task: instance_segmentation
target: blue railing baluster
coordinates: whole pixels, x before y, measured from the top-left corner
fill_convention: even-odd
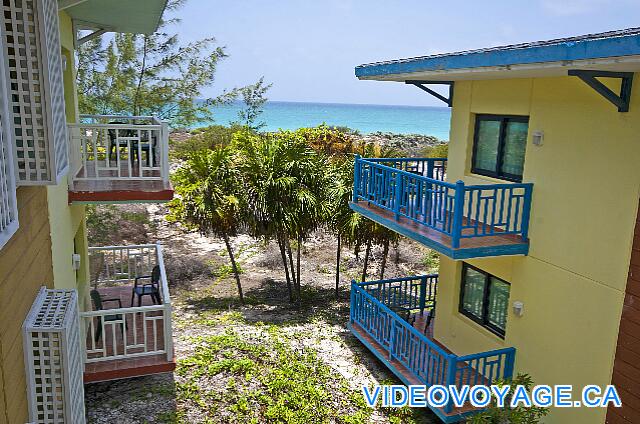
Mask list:
[[[496,378],[512,378],[515,355],[515,348],[508,348],[474,354],[460,357],[447,352],[395,313],[389,306],[408,305],[415,309],[415,305],[422,307],[426,297],[435,296],[435,288],[427,293],[426,284],[432,284],[437,275],[398,278],[362,283],[352,282],[350,321],[361,328],[383,348],[388,351],[389,359],[395,359],[414,375],[418,380],[429,386],[436,384],[454,385],[467,384],[491,384]],[[420,298],[416,304],[416,299],[410,299],[418,286],[419,281]],[[450,412],[454,406],[450,403],[444,407],[446,412]],[[385,301],[394,303],[388,306]]]
[[[529,183],[509,183],[466,186],[461,180],[454,184],[443,181],[445,176],[444,165],[447,159],[425,159],[403,158],[396,159],[374,158],[362,158],[356,155],[354,166],[354,188],[353,201],[357,202],[363,200],[392,212],[396,221],[403,217],[452,237],[452,248],[458,249],[462,238],[484,237],[502,234],[518,234],[526,243],[528,236],[533,184]]]
[[[390,323],[390,327],[389,348],[389,360],[392,360],[394,355],[395,334],[395,320],[391,319]]]
[[[396,172],[395,179],[395,202],[393,206],[393,210],[395,214],[396,221],[399,220],[400,214],[400,206],[402,195],[402,176],[401,172]]]
[[[355,155],[354,168],[354,172],[353,195],[353,202],[357,202],[359,197],[358,195],[360,187],[359,188],[360,182],[360,177],[361,171],[360,169],[362,165],[361,159],[359,155]]]
[[[426,298],[427,280],[428,276],[422,276],[420,281],[420,298],[419,296],[420,301],[419,308],[420,306],[420,311],[421,317],[424,313],[424,311],[426,304]]]
[[[458,180],[455,187],[455,195],[453,205],[453,212],[452,235],[452,248],[456,249],[460,247],[460,240],[462,229],[463,210],[465,197],[465,192],[464,181]]]
[[[456,385],[457,356],[451,354],[446,357],[447,365],[446,386]],[[445,407],[445,413],[451,413],[453,406],[453,401],[451,398]]]
[[[521,223],[521,236],[524,242],[528,240],[529,223],[530,217],[531,205],[532,191],[533,185],[529,183],[525,184],[524,198],[524,202]]]
[[[502,377],[504,379],[510,379],[513,377],[513,373],[515,360],[515,355],[516,351],[515,348],[511,348],[507,353],[504,358],[505,364],[504,369],[504,373]]]

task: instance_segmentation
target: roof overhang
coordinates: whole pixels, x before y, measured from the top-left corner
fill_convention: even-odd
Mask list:
[[[144,34],[150,34],[156,31],[168,0],[58,0],[58,8],[65,11],[73,20],[76,30],[89,30],[105,32],[114,32]]]
[[[622,31],[610,33],[542,42],[420,57],[367,64],[356,67],[355,72],[357,77],[362,80],[398,81],[415,80],[448,81],[566,76],[569,69],[596,69],[604,71],[625,72],[640,72],[640,32],[636,31],[631,32]]]
[[[635,55],[595,60],[565,61],[483,67],[437,70],[369,76],[357,76],[362,80],[394,81],[403,82],[409,80],[451,81],[468,80],[502,79],[517,78],[537,78],[567,76],[568,69],[582,69],[586,70],[595,69],[604,71],[623,72],[640,72],[640,55]]]

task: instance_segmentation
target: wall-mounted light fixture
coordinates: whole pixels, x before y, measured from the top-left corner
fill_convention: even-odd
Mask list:
[[[73,253],[75,254],[72,254],[72,269],[76,270],[76,271],[80,269],[81,263],[81,255],[77,253]]]
[[[523,302],[519,301],[515,301],[514,303],[513,301],[513,311],[516,316],[520,317],[523,315],[524,311],[524,306]]]
[[[543,145],[544,134],[543,131],[534,131],[532,134],[532,141],[533,145],[539,146]]]

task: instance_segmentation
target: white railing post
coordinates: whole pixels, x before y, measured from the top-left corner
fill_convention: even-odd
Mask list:
[[[141,180],[154,180],[169,181],[168,139],[168,125],[154,117],[142,116],[90,115],[80,115],[81,123],[68,124],[69,140],[69,152],[75,164],[72,174],[72,180],[120,180],[124,181]],[[92,161],[87,160],[86,146],[91,146]],[[146,152],[147,161],[141,155]],[[112,161],[111,154],[112,147],[114,152]]]
[[[169,180],[169,128],[167,123],[161,122],[161,132],[160,151],[161,149],[160,155],[162,163],[161,166],[161,174],[164,182],[168,182]]]
[[[162,297],[164,309],[164,339],[167,358],[168,362],[173,360],[173,350],[172,327],[172,311],[169,291],[168,289],[168,285],[161,244],[157,242],[156,247],[157,259],[161,274],[161,279]]]

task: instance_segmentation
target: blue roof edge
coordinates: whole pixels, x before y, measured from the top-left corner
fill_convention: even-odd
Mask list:
[[[424,71],[433,71],[526,64],[565,61],[596,59],[640,54],[640,34],[603,38],[575,40],[544,45],[532,45],[527,47],[517,46],[508,46],[502,49],[496,48],[438,55],[360,65],[355,68],[356,77],[367,77],[419,72]]]

